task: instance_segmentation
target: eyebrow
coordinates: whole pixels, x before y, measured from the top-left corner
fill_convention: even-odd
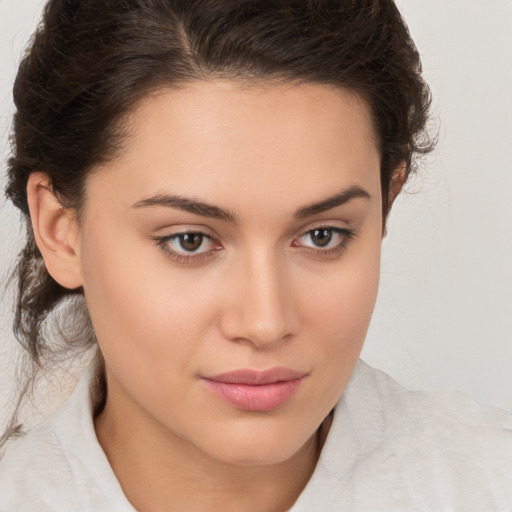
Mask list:
[[[370,199],[371,197],[369,193],[359,186],[355,185],[347,189],[326,199],[319,202],[312,203],[298,210],[297,211],[294,216],[298,219],[302,219],[334,208],[343,205],[352,200],[358,198]]]
[[[178,195],[158,194],[149,198],[139,201],[132,206],[134,208],[161,206],[182,210],[193,214],[225,221],[236,223],[236,215],[229,211],[213,205],[204,202],[186,198]]]
[[[186,198],[178,195],[158,194],[151,197],[138,201],[131,208],[139,208],[160,206],[177,209],[202,216],[235,223],[237,222],[237,216],[228,210],[204,202]],[[359,198],[370,199],[370,194],[359,186],[353,186],[322,201],[309,204],[297,210],[293,216],[297,219],[302,219],[334,208],[342,205],[354,199]]]

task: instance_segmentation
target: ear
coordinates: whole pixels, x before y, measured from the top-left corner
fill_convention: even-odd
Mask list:
[[[82,286],[82,277],[79,244],[79,232],[76,217],[73,211],[64,207],[53,192],[47,174],[36,172],[30,175],[27,185],[27,195],[31,221],[36,243],[44,259],[48,272],[61,286],[72,289]]]
[[[387,236],[387,219],[395,200],[401,191],[406,180],[407,174],[407,165],[405,161],[404,161],[394,170],[391,179],[388,194],[388,202],[386,216],[386,221],[383,232],[383,237]]]
[[[393,172],[389,189],[388,214],[394,202],[397,197],[402,189],[404,184],[406,180],[406,175],[407,167],[406,162],[402,162]]]

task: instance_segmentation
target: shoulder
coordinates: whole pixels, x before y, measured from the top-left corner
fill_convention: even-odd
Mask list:
[[[412,427],[428,427],[428,431],[444,431],[445,426],[474,427],[480,429],[486,427],[496,432],[505,432],[510,435],[512,427],[512,414],[501,409],[481,405],[463,393],[455,391],[413,391],[406,389],[384,372],[374,368],[360,360],[346,390],[345,398],[354,412],[360,408],[357,403],[361,397],[371,401],[372,405],[395,427],[399,425],[403,428]],[[394,425],[394,420],[398,420],[398,425]],[[412,422],[409,425],[403,421]]]
[[[92,414],[91,383],[94,373],[94,368],[90,367],[77,386],[72,396],[56,414],[24,436],[16,440],[9,446],[0,462],[0,512],[25,512],[76,511],[91,511],[114,510],[118,512],[133,512],[134,510],[126,499],[102,449],[98,442],[95,434]]]
[[[431,468],[428,473],[437,478],[443,472],[447,478],[446,482],[464,479],[475,479],[478,475],[479,487],[487,480],[486,487],[492,487],[494,482],[508,483],[507,490],[512,498],[512,415],[501,409],[482,406],[462,393],[438,391],[424,392],[406,390],[385,374],[366,366],[367,381],[372,383],[378,395],[378,401],[384,422],[382,429],[382,442],[392,447],[394,454],[406,464],[412,464],[417,460],[430,462]]]
[[[354,377],[354,389],[348,391],[347,398],[351,412],[356,415],[364,414],[363,407],[359,400],[364,397],[372,403],[383,422],[381,429],[383,440],[396,441],[421,438],[423,442],[434,442],[438,452],[460,449],[463,454],[471,455],[481,448],[489,449],[498,446],[501,452],[512,448],[512,414],[497,408],[482,406],[463,393],[451,391],[411,391],[404,388],[385,373],[360,362],[357,373]]]
[[[52,423],[45,423],[11,444],[0,462],[0,510],[48,510],[45,505],[53,502],[56,496],[62,496],[64,501],[63,505],[70,510],[79,510],[78,504],[73,500],[71,473],[66,455],[52,427]]]
[[[325,503],[328,510],[339,510],[341,503],[350,503],[349,509],[353,511],[377,510],[398,512],[408,510],[485,510],[512,511],[512,415],[502,410],[481,406],[461,393],[429,392],[408,391],[383,372],[359,362],[349,384],[336,408],[334,420],[310,486],[306,488],[304,501]]]

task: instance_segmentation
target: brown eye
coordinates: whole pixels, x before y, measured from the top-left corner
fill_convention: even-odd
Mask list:
[[[332,234],[333,234],[331,229],[323,228],[318,228],[320,229],[315,229],[310,232],[310,238],[314,245],[318,247],[324,247],[328,245],[332,238]]]
[[[201,246],[203,242],[203,235],[200,233],[186,233],[178,236],[180,246],[184,251],[191,252],[197,251]]]
[[[207,261],[217,252],[222,250],[222,245],[208,234],[198,231],[185,231],[164,237],[159,237],[155,238],[156,243],[164,252],[170,258],[180,263],[198,263]]]
[[[302,247],[315,252],[315,254],[328,255],[332,256],[342,251],[355,236],[354,231],[346,228],[326,226],[320,226],[307,231],[299,238],[295,240],[292,245],[295,247]]]
[[[199,255],[208,252],[217,247],[211,237],[203,233],[190,231],[192,232],[187,232],[177,233],[168,237],[165,237],[159,240],[160,246],[165,246],[168,250],[177,254],[186,255]]]

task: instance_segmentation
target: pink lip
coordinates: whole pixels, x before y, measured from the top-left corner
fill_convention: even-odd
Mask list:
[[[249,411],[270,411],[283,405],[295,394],[306,374],[286,368],[278,367],[263,371],[243,369],[203,378],[206,387],[217,396],[238,409]]]

